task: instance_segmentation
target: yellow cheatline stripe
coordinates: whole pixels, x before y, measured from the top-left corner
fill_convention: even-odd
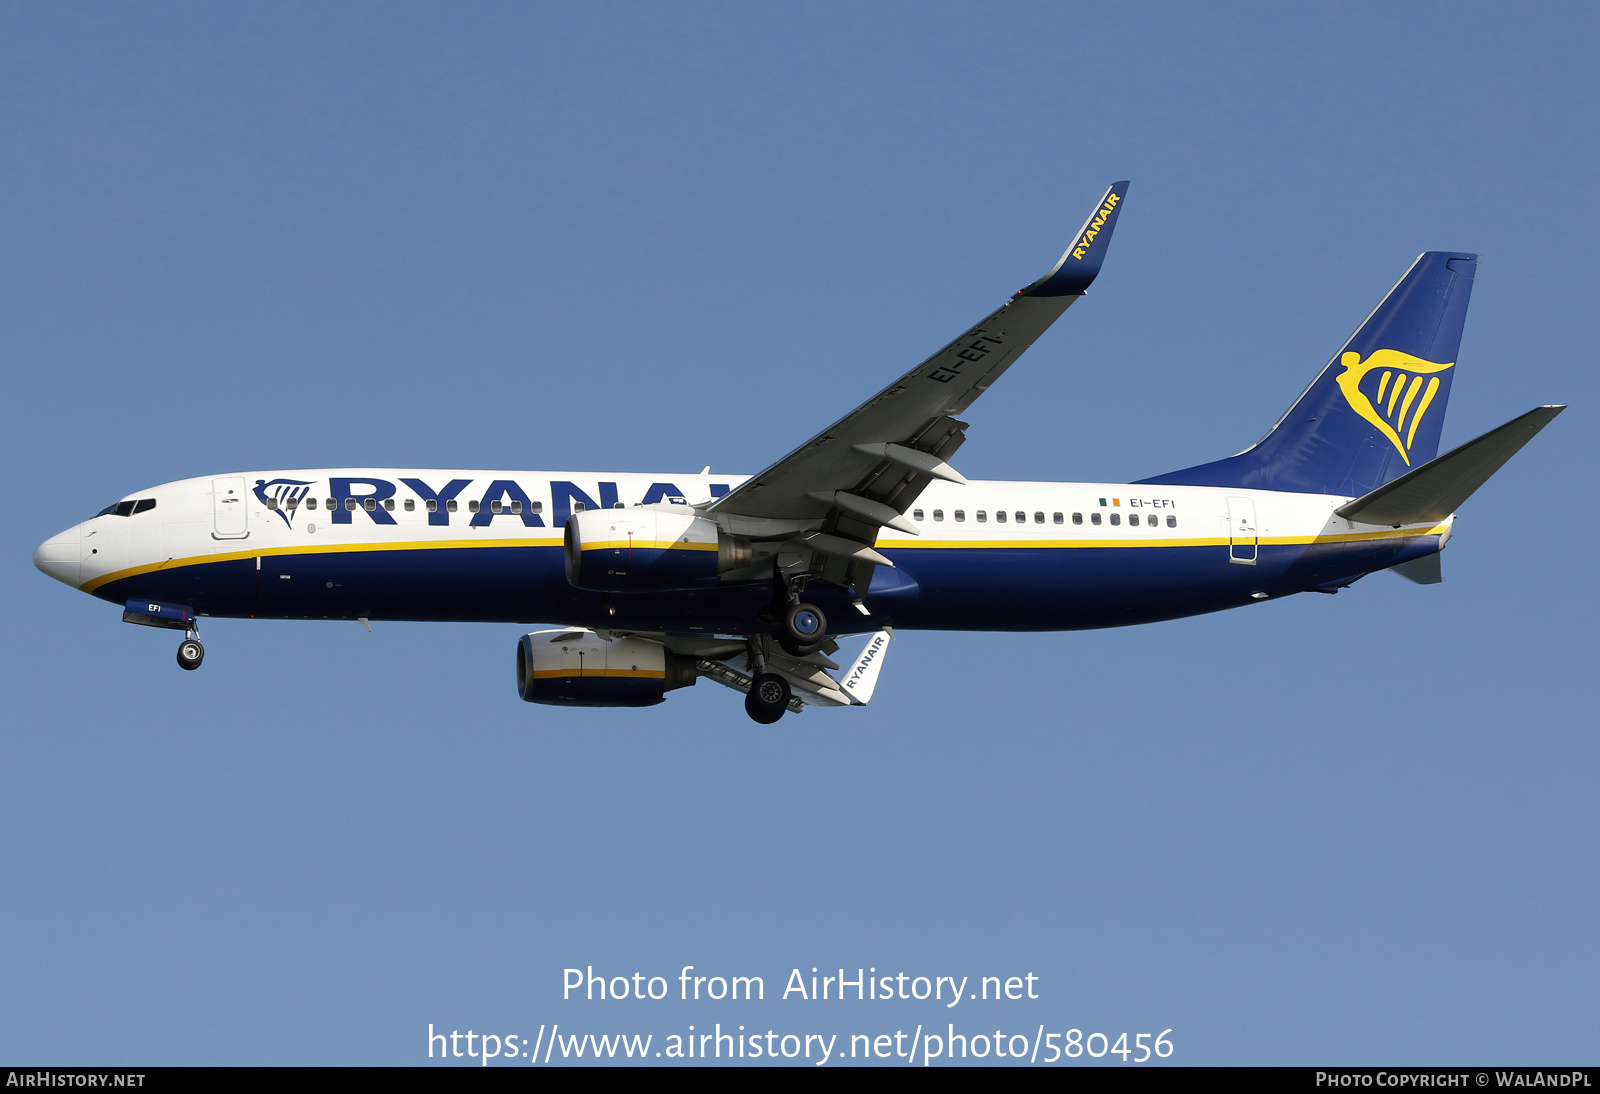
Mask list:
[[[195,565],[288,555],[331,554],[389,551],[522,547],[561,547],[562,539],[465,539],[343,544],[332,543],[264,548],[176,558],[117,571],[93,579],[78,586],[81,591],[90,592],[110,582],[166,569],[177,569]]]
[[[584,552],[603,550],[647,549],[668,550],[706,551],[714,552],[718,550],[718,545],[714,542],[707,542],[651,541],[635,539],[586,543],[580,548]]]
[[[576,670],[538,670],[531,675],[536,679],[543,679],[573,677],[609,677],[651,679],[664,679],[665,671],[607,669],[602,671],[584,668],[581,672]]]
[[[116,571],[81,584],[77,587],[88,594],[111,582],[158,571],[205,564],[288,555],[337,554],[388,551],[496,548],[561,547],[560,539],[439,540],[392,543],[324,544],[278,547],[177,558]],[[1228,537],[1183,539],[1165,538],[1113,539],[941,540],[879,541],[875,546],[885,550],[968,549],[999,550],[1014,549],[1149,548],[1228,546]],[[1344,542],[1443,534],[1449,526],[1441,524],[1426,528],[1290,537],[1260,536],[1256,541],[1262,545],[1307,545],[1315,543]]]

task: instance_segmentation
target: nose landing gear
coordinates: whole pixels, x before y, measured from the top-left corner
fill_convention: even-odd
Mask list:
[[[198,639],[198,631],[197,620],[191,620],[189,625],[186,629],[186,636],[178,648],[176,659],[179,666],[184,669],[191,671],[198,668],[204,659],[204,648]]]
[[[179,646],[176,658],[178,665],[185,670],[193,670],[199,667],[203,660],[204,654],[204,649],[201,643],[195,638],[186,638]]]
[[[179,647],[176,660],[181,668],[192,671],[201,665],[205,651],[198,639],[198,615],[191,606],[137,598],[131,598],[126,602],[122,620],[127,623],[185,632],[185,638]]]

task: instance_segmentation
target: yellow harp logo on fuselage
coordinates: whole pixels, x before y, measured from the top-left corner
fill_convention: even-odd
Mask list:
[[[1357,352],[1344,352],[1340,358],[1345,370],[1335,379],[1352,409],[1380,430],[1410,467],[1410,450],[1420,424],[1438,392],[1441,381],[1437,374],[1454,367],[1454,363],[1435,363],[1391,349],[1378,349],[1363,362]],[[1364,388],[1373,390],[1370,396]]]

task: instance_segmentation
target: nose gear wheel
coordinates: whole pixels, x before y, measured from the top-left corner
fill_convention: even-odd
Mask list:
[[[199,667],[203,660],[204,654],[204,649],[201,643],[195,638],[187,638],[180,645],[177,652],[177,662],[181,668],[191,671]]]

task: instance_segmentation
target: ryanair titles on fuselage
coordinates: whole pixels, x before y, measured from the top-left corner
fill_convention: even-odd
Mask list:
[[[255,480],[253,494],[287,526],[293,527],[299,516],[325,509],[333,525],[352,524],[358,512],[378,525],[394,525],[393,500],[399,491],[395,482],[376,476],[345,475],[327,478],[324,492],[319,481],[283,477]],[[479,491],[474,489],[465,516],[470,527],[489,527],[495,518],[519,519],[525,527],[547,527],[561,528],[574,511],[616,508],[623,504],[616,482],[597,482],[598,499],[571,481],[553,480],[549,482],[550,507],[547,515],[542,499],[536,502],[514,478],[496,478]],[[422,502],[430,525],[449,526],[476,479],[457,478],[431,483],[420,477],[402,477],[398,481]],[[638,504],[689,504],[684,492],[673,482],[654,482],[648,486]],[[709,484],[709,495],[714,498],[729,493],[730,483]]]

